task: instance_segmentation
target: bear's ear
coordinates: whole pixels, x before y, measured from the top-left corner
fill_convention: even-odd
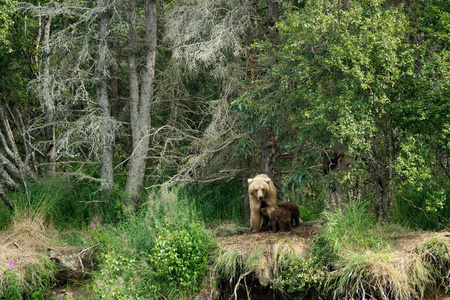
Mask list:
[[[267,183],[268,183],[272,180],[270,178],[266,178],[263,180]]]
[[[253,181],[253,179],[248,179],[248,184],[251,184]]]

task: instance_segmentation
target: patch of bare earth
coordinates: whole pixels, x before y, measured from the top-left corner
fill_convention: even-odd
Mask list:
[[[315,222],[304,222],[300,226],[291,228],[293,229],[289,232],[277,232],[275,233],[267,231],[255,233],[252,233],[247,229],[241,234],[217,238],[220,249],[225,250],[238,250],[245,254],[250,253],[257,248],[261,249],[264,253],[270,253],[273,246],[282,240],[289,238],[293,244],[300,243],[305,246],[308,244],[307,240],[313,236],[318,230]]]

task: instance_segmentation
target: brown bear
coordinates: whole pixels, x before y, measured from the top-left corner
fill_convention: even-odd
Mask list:
[[[291,214],[292,224],[293,227],[298,227],[301,221],[300,216],[299,208],[298,207],[295,203],[289,201],[284,203],[278,204],[278,207],[288,210]]]
[[[257,232],[260,230],[261,222],[261,208],[267,206],[272,206],[277,207],[276,190],[274,185],[272,181],[268,176],[264,174],[260,174],[255,177],[248,180],[248,188],[250,208],[250,214],[251,232]]]
[[[281,208],[272,206],[268,206],[261,209],[261,213],[265,216],[269,217],[270,223],[271,229],[272,227],[272,232],[277,232],[279,227],[280,232],[281,231],[290,231],[291,229],[291,214],[288,210]]]

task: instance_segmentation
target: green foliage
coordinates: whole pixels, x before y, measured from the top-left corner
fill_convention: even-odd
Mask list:
[[[135,264],[135,260],[116,254],[114,251],[108,254],[102,254],[102,262],[100,265],[100,272],[95,276],[101,280],[96,280],[93,285],[93,290],[95,293],[97,299],[111,299],[115,300],[134,299],[148,299],[139,297],[140,290],[139,292],[140,285],[144,284],[138,275],[138,270]]]
[[[189,204],[174,193],[162,193],[160,194],[151,194],[148,202],[143,205],[138,215],[112,227],[106,226],[96,232],[96,239],[102,242],[104,251],[99,271],[94,275],[93,288],[100,299],[158,299],[167,297],[171,299],[180,299],[190,296],[200,289],[201,285],[207,274],[207,260],[210,252],[214,245],[203,224],[197,217]]]
[[[449,102],[448,74],[450,69],[448,32],[449,16],[448,6],[441,1],[417,2],[387,5],[384,1],[352,1],[350,10],[345,8],[341,2],[330,0],[324,1],[312,0],[303,2],[301,9],[294,7],[285,12],[280,22],[276,25],[279,32],[281,43],[273,45],[268,40],[255,42],[252,48],[263,63],[268,53],[276,58],[277,64],[272,63],[266,74],[257,80],[246,83],[244,93],[232,103],[231,108],[242,117],[241,126],[247,133],[254,134],[263,124],[276,131],[279,144],[287,148],[306,147],[305,140],[322,148],[329,148],[337,140],[343,142],[349,149],[352,155],[351,168],[348,178],[342,179],[347,186],[362,186],[364,178],[373,179],[364,183],[373,185],[368,189],[362,189],[366,197],[376,195],[379,207],[389,206],[385,197],[373,193],[379,176],[387,181],[387,189],[401,194],[408,190],[434,186],[434,190],[428,197],[426,211],[440,210],[446,201],[445,197],[449,189],[448,178],[444,173],[436,174],[440,164],[445,163],[450,143],[449,129]],[[287,180],[287,188],[292,189],[310,179],[301,159],[293,177]],[[448,183],[440,186],[432,183],[438,176]],[[289,133],[290,140],[283,141],[284,133]],[[310,151],[301,155],[306,157],[315,151]],[[312,174],[313,182],[319,178]]]
[[[436,200],[432,197],[438,195],[440,188],[445,187],[447,183],[441,179],[433,181],[432,186],[423,186],[422,190],[418,191],[413,189],[409,190],[405,187],[401,196],[398,197],[394,203],[392,215],[392,222],[406,226],[412,229],[431,230],[441,230],[446,228],[448,220],[450,219],[450,212],[447,208],[450,204],[450,191],[446,190],[444,195],[439,196]],[[442,204],[434,205],[438,202]]]
[[[17,4],[18,3],[14,0],[6,0],[1,2],[0,5],[0,51],[4,51],[11,50],[9,47],[9,40],[7,39],[8,33],[8,32],[12,26],[13,26],[14,22],[11,17],[15,8],[16,8]]]
[[[4,271],[4,275],[3,282],[1,282],[0,287],[0,299],[11,300],[21,300],[22,298],[22,294],[24,293],[25,289],[16,272],[12,269]]]
[[[182,294],[193,294],[207,274],[207,261],[208,253],[211,243],[209,239],[198,225],[194,224],[190,230],[171,230],[167,223],[165,226],[159,228],[156,238],[156,243],[148,256],[148,264],[151,268],[150,275],[150,284],[149,289],[156,294],[169,294],[176,289]]]
[[[390,243],[384,235],[381,227],[377,225],[376,215],[369,210],[370,205],[366,202],[353,202],[347,204],[341,208],[337,208],[333,211],[325,213],[325,223],[323,226],[323,232],[322,236],[328,240],[334,252],[338,252],[348,250],[355,251],[376,250],[380,250],[388,248]]]
[[[209,184],[193,184],[187,185],[179,190],[180,197],[186,200],[194,208],[200,219],[207,223],[212,222],[218,222],[228,220],[234,220],[238,222],[247,221],[247,217],[244,214],[245,210],[243,197],[241,198],[243,191],[242,183],[238,180],[234,180],[230,182],[224,182]]]
[[[280,276],[274,279],[273,284],[273,288],[279,289],[294,295],[302,297],[310,293],[319,294],[323,289],[328,276],[328,271],[320,265],[317,265],[311,257],[291,259],[284,269],[280,270]]]

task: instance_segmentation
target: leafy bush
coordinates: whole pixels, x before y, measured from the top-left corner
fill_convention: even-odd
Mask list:
[[[281,275],[273,280],[274,286],[276,288],[295,295],[304,296],[310,293],[318,294],[323,289],[328,276],[328,271],[323,267],[314,263],[314,259],[310,257],[299,258],[292,259],[283,271],[279,273]]]
[[[141,209],[137,217],[130,217],[127,221],[113,227],[107,226],[95,232],[95,239],[101,242],[104,250],[103,261],[100,265],[100,270],[94,275],[93,288],[99,299],[156,299],[165,298],[176,299],[191,296],[201,288],[201,284],[207,274],[207,259],[210,250],[214,245],[206,231],[202,222],[198,220],[188,204],[173,193],[150,195],[149,200]]]
[[[193,294],[207,274],[207,259],[210,243],[207,237],[198,225],[194,224],[190,230],[174,230],[167,226],[159,228],[155,246],[148,256],[148,262],[151,272],[151,282],[150,289],[157,293],[167,294],[174,290],[177,290],[184,294]]]
[[[102,262],[100,266],[99,274],[96,275],[97,279],[92,286],[97,299],[109,299],[113,300],[132,299],[142,299],[139,297],[140,289],[140,285],[143,285],[142,281],[138,275],[138,269],[135,264],[136,261],[120,255],[113,251],[108,254],[102,254]]]

